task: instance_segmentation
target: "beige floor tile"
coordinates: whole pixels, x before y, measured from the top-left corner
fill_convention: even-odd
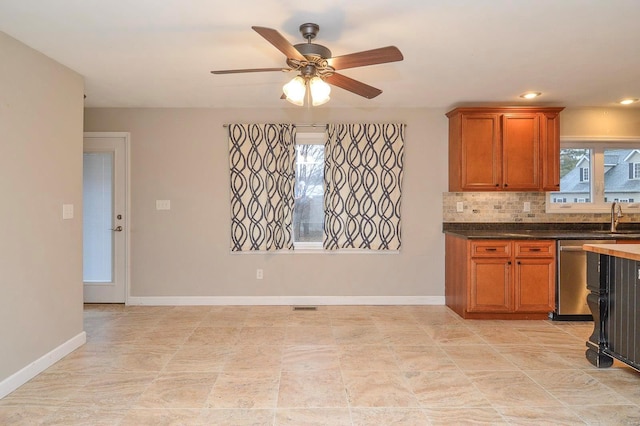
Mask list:
[[[175,426],[179,425],[200,426],[205,424],[202,418],[202,410],[198,409],[184,409],[162,408],[147,409],[141,408],[135,408],[128,411],[118,426]]]
[[[435,343],[422,327],[417,325],[406,325],[404,326],[378,326],[379,331],[382,336],[384,343],[391,345],[409,346],[414,345],[421,345],[425,346],[430,345],[435,345]]]
[[[331,320],[329,314],[326,310],[321,309],[316,311],[292,311],[288,318],[288,325],[293,327],[298,326],[303,327],[326,326],[331,326]]]
[[[298,345],[334,345],[336,344],[331,327],[327,325],[323,326],[292,326],[287,328],[285,337],[284,344],[289,346]]]
[[[141,345],[135,344],[127,351],[113,355],[114,360],[111,366],[112,371],[137,371],[160,372],[174,356],[177,350],[176,347],[171,346],[151,345]]]
[[[436,343],[440,345],[471,345],[484,344],[485,342],[482,338],[471,329],[463,325],[453,324],[455,325],[443,325],[425,326],[423,327],[428,336]]]
[[[334,326],[332,329],[336,343],[340,345],[361,345],[384,344],[384,336],[379,332],[377,327],[373,326]]]
[[[241,329],[238,335],[238,339],[237,344],[242,345],[283,345],[286,328],[284,327],[261,327],[245,327]]]
[[[166,373],[159,376],[149,385],[136,402],[134,408],[186,408],[199,409],[203,408],[218,376],[216,373],[188,372],[190,373]]]
[[[340,365],[343,370],[362,370],[383,371],[388,370],[396,372],[400,370],[393,351],[387,345],[348,345],[339,347],[339,359]]]
[[[122,420],[128,412],[128,410],[114,410],[106,408],[94,408],[88,407],[81,410],[74,408],[62,408],[58,410],[39,424],[43,426],[64,426],[71,425],[78,426],[82,425],[91,426],[107,426],[120,425]]]
[[[315,408],[317,409],[278,409],[276,413],[275,425],[280,426],[343,426],[351,426],[352,424],[349,409],[344,409]]]
[[[524,334],[533,342],[538,345],[565,346],[573,346],[585,343],[585,339],[572,335],[557,327],[538,327],[528,326],[530,327],[521,326],[516,328],[516,330]]]
[[[439,425],[448,426],[452,425],[461,426],[479,426],[477,425],[505,426],[510,425],[500,414],[495,408],[470,408],[464,407],[458,408],[438,407],[436,408],[426,408],[424,411],[431,425]],[[554,424],[550,422],[549,426]]]
[[[335,370],[340,368],[339,353],[337,346],[286,346],[283,350],[282,363],[281,367],[283,371],[307,371],[330,370]]]
[[[622,367],[602,369],[598,369],[593,367],[585,371],[589,375],[597,380],[601,383],[635,404],[640,404],[640,372],[636,371],[629,367]]]
[[[523,345],[531,343],[535,343],[524,333],[520,331],[506,327],[503,325],[475,325],[468,327],[471,329],[487,343],[494,345],[515,345],[513,344]]]
[[[283,347],[279,346],[272,346],[262,345],[258,346],[252,345],[236,345],[233,349],[224,367],[224,371],[280,371],[281,367]]]
[[[568,369],[572,368],[572,362],[558,355],[542,346],[522,345],[515,346],[511,345],[502,345],[499,350],[500,354],[521,369],[536,370]]]
[[[181,349],[177,350],[172,359],[165,365],[164,370],[168,372],[218,372],[223,370],[236,351],[237,346],[195,345],[184,345]]]
[[[533,407],[535,406],[521,407],[498,407],[497,409],[501,414],[503,418],[511,424],[518,425],[526,425],[537,426],[541,425],[570,426],[585,425],[587,423],[571,409],[567,407],[557,406]]]
[[[0,401],[0,405],[5,404],[9,405],[23,404],[27,405],[31,404],[44,405],[48,400],[50,405],[60,404],[90,382],[94,377],[90,374],[86,374],[71,372],[52,372],[48,370],[37,376],[16,390]]]
[[[593,405],[575,406],[570,408],[589,425],[620,425],[635,426],[640,425],[640,408],[636,405],[614,405],[602,404],[596,399]]]
[[[560,406],[560,402],[532,380],[522,371],[474,371],[465,373],[474,385],[494,407],[514,406],[518,407],[527,406]]]
[[[352,426],[390,425],[415,426],[422,426],[430,424],[423,410],[410,408],[406,409],[398,408],[354,408],[352,411]]]
[[[440,347],[458,367],[464,371],[475,371],[480,370],[489,371],[512,370],[517,370],[518,368],[499,353],[499,351],[488,345],[463,345],[459,346],[451,345],[445,345]]]
[[[83,409],[87,407],[93,408],[112,409],[120,410],[129,408],[133,405],[153,381],[156,377],[156,373],[138,372],[118,372],[114,373],[103,373],[95,375],[93,379],[86,385],[69,397],[63,405],[66,408],[78,408]]]
[[[184,344],[187,345],[235,345],[238,341],[239,335],[241,328],[239,327],[223,327],[201,326],[194,329]]]
[[[459,371],[458,367],[439,346],[395,346],[391,348],[395,354],[399,368],[403,371]]]
[[[571,370],[544,370],[526,371],[526,374],[553,396],[565,404],[570,406],[581,405],[590,406],[596,401],[599,404],[631,404],[631,402],[583,370],[569,369]],[[594,401],[594,395],[598,398]]]
[[[406,372],[404,376],[410,388],[422,407],[453,407],[457,408],[470,407],[490,407],[491,405],[488,399],[474,387],[470,379],[461,371],[422,371],[418,372]]]
[[[278,399],[278,408],[327,408],[348,407],[347,398],[344,385],[339,370],[326,370],[317,372],[282,372],[280,380],[280,385]]]
[[[31,426],[43,424],[45,420],[53,415],[59,409],[56,407],[47,407],[27,405],[11,406],[7,406],[0,404],[0,425],[23,426]]]
[[[263,409],[210,409],[201,411],[200,420],[203,425],[210,426],[271,426],[274,424],[275,410]],[[197,425],[200,423],[193,423]]]
[[[84,319],[87,343],[0,401],[0,424],[15,425],[226,425],[322,425],[533,424],[640,424],[640,374],[616,360],[611,369],[596,369],[584,358],[585,342],[592,330],[593,322],[463,320],[445,306],[319,306],[316,311],[293,311],[291,306],[165,306],[86,305]]]
[[[344,382],[348,394],[349,402],[352,407],[418,407],[419,405],[415,396],[407,386],[404,376],[400,372],[386,371],[343,371]]]
[[[275,408],[277,403],[280,376],[279,372],[227,372],[219,375],[207,400],[206,405],[207,408],[240,408],[244,409],[267,408]]]

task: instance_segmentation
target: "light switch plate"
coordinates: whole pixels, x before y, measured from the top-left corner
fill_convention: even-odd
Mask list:
[[[463,206],[463,202],[459,201],[456,204],[456,212],[460,213],[463,212],[464,208]]]
[[[170,200],[156,200],[156,210],[169,210],[171,209]]]
[[[527,201],[525,203],[524,201],[523,210],[525,212],[530,212],[531,210],[531,203]]]
[[[74,205],[72,204],[63,204],[62,209],[62,217],[64,220],[73,219],[74,217]]]

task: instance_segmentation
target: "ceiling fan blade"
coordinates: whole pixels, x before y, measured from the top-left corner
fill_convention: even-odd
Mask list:
[[[253,31],[254,30],[280,51],[288,58],[296,59],[302,61],[306,61],[306,58],[287,40],[276,30],[264,27],[252,26]]]
[[[371,99],[382,93],[382,90],[376,88],[338,73],[334,73],[333,75],[325,78],[326,82],[369,99]]]
[[[397,47],[393,46],[389,46],[380,48],[331,58],[328,61],[330,66],[337,70],[378,64],[399,61],[403,60],[403,55]]]
[[[225,70],[221,70],[211,71],[212,74],[230,74],[241,73],[262,72],[284,71],[283,72],[291,71],[291,69],[285,68],[259,68],[257,69],[243,69]]]

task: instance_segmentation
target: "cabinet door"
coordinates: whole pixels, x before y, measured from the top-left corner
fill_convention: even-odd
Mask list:
[[[462,190],[494,190],[499,189],[502,181],[501,169],[502,155],[500,145],[500,129],[499,114],[470,113],[461,115],[461,182]]]
[[[541,188],[540,179],[540,118],[538,113],[513,113],[502,115],[502,125],[503,179],[503,189],[510,190],[535,190]]]
[[[511,312],[511,262],[509,258],[488,258],[471,258],[470,263],[470,278],[468,306],[468,312]]]
[[[516,258],[514,268],[514,312],[520,312],[541,313],[554,311],[555,307],[555,263],[554,258]]]
[[[541,123],[541,145],[542,159],[541,163],[542,183],[542,191],[556,191],[560,190],[560,138],[559,134],[560,130],[558,113],[543,113],[540,115]]]

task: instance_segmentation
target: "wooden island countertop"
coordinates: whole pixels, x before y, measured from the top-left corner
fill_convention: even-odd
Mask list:
[[[622,258],[628,259],[636,261],[640,261],[640,244],[585,244],[582,248],[586,251]]]

